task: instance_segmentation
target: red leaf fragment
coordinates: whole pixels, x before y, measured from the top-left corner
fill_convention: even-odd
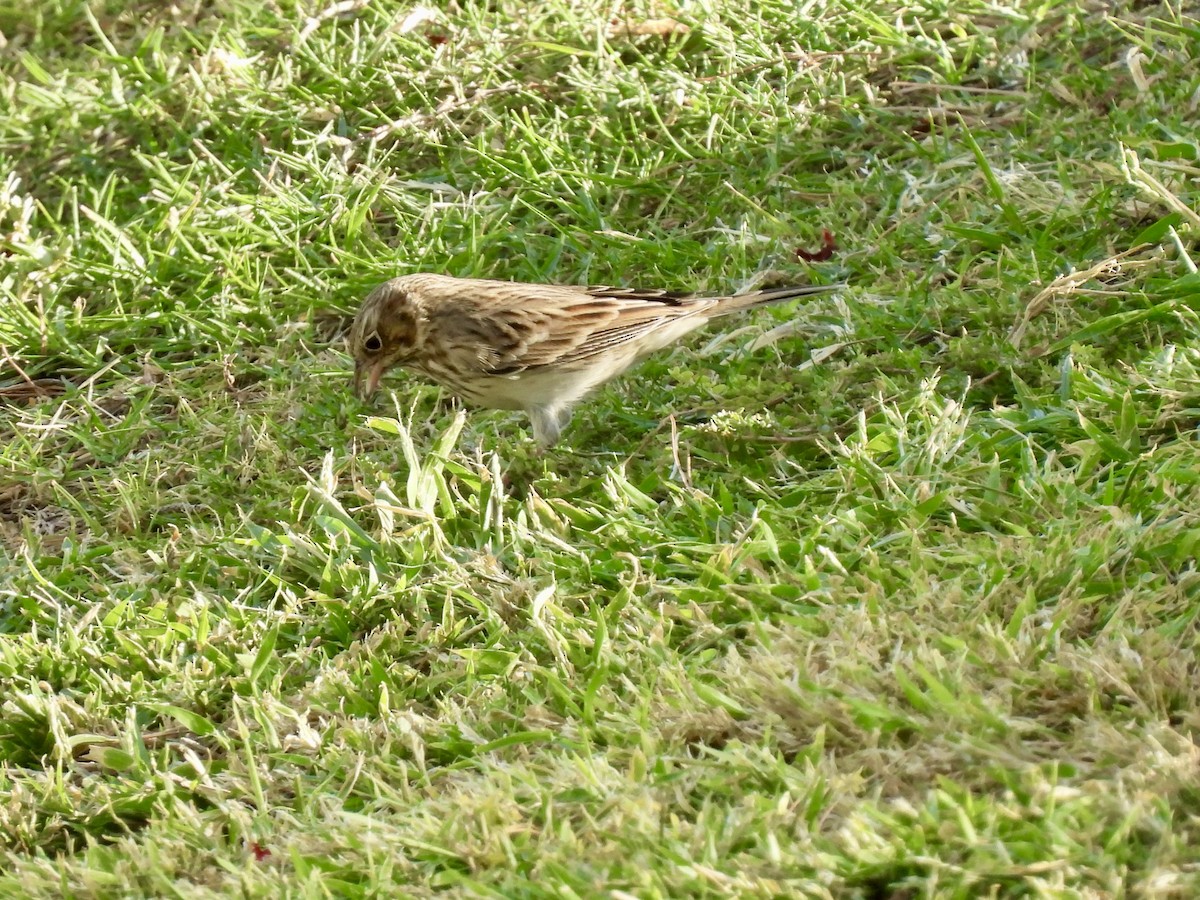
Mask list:
[[[796,248],[795,253],[797,257],[805,261],[814,262],[824,261],[831,258],[836,250],[836,246],[833,234],[829,229],[822,229],[822,241],[820,249],[816,251],[808,251],[802,248]]]

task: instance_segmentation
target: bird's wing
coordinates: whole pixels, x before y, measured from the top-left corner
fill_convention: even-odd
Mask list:
[[[440,305],[438,312],[431,316],[431,324],[445,343],[461,351],[471,347],[477,358],[481,374],[504,376],[542,368],[568,369],[586,367],[594,357],[627,349],[667,325],[702,312],[716,302],[709,298],[692,298],[668,292],[605,287],[575,288],[554,286],[513,284],[499,290],[457,296],[457,303]],[[658,349],[651,340],[647,349]]]

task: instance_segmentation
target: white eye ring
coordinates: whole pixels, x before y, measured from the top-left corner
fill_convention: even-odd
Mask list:
[[[369,352],[374,353],[380,351],[382,348],[382,341],[377,333],[373,333],[364,340],[364,348]]]

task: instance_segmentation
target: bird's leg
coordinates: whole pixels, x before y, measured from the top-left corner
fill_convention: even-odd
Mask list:
[[[529,410],[534,437],[537,442],[539,455],[555,444],[571,417],[571,411],[565,407],[547,406],[533,408]]]

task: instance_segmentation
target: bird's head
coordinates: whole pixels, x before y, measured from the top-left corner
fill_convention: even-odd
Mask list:
[[[355,319],[350,335],[350,348],[355,360],[354,390],[357,396],[365,400],[375,393],[382,375],[389,370],[408,361],[420,345],[424,323],[423,310],[417,293],[403,276],[379,285],[365,299]]]

